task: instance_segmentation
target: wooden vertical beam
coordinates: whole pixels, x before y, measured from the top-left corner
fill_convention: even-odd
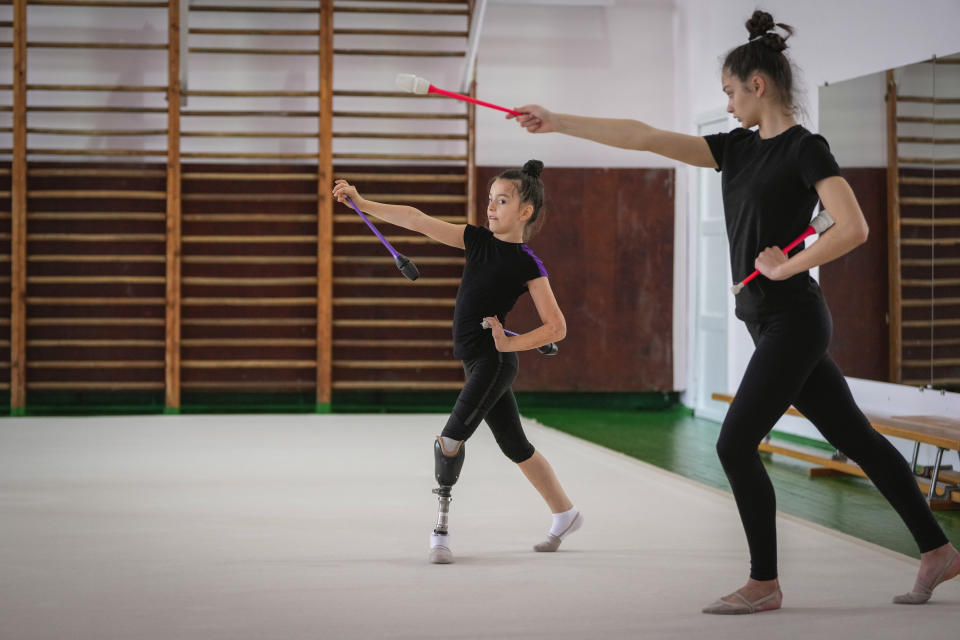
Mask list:
[[[14,415],[23,415],[26,403],[26,309],[27,193],[26,116],[27,16],[27,0],[15,0],[13,10],[13,64],[13,154],[11,178],[11,323],[10,413]]]
[[[467,209],[466,213],[468,223],[474,225],[478,224],[476,182],[476,161],[475,157],[476,141],[476,106],[472,103],[467,103],[467,144],[466,189]],[[469,89],[469,96],[476,98],[476,76],[474,67]],[[473,13],[475,1],[469,0],[468,33],[474,17]],[[464,62],[469,65],[469,60]],[[472,64],[476,65],[475,59]]]
[[[333,0],[321,0],[319,48],[319,91],[318,164],[318,200],[317,293],[317,353],[316,396],[317,411],[326,412],[330,410],[332,382],[333,268],[333,204],[331,192],[333,179],[332,152],[333,40]]]
[[[181,403],[180,366],[181,322],[181,236],[182,224],[181,191],[180,138],[180,105],[181,97],[180,72],[180,0],[169,0],[168,11],[168,130],[166,236],[166,358],[165,367],[166,411],[178,413]]]
[[[893,70],[887,70],[886,75],[887,155],[888,162],[887,173],[888,276],[889,351],[889,381],[899,383],[902,379],[902,301],[900,251],[900,223],[899,176],[897,134],[897,87]]]

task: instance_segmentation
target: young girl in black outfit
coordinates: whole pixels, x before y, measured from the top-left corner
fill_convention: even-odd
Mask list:
[[[750,613],[781,608],[782,596],[777,578],[774,490],[756,450],[758,445],[791,404],[796,406],[836,448],[857,462],[906,523],[921,550],[921,565],[913,591],[893,599],[900,604],[926,603],[937,584],[960,574],[960,556],[938,526],[904,458],[871,425],[856,405],[843,376],[827,352],[833,325],[819,286],[809,275],[807,270],[840,257],[867,240],[867,226],[852,190],[841,174],[824,138],[796,124],[791,65],[783,53],[787,45],[776,27],[791,35],[792,27],[774,23],[771,14],[757,10],[746,24],[750,40],[729,52],[723,65],[722,87],[728,98],[728,109],[743,127],[727,133],[698,137],[659,130],[637,121],[591,118],[552,113],[536,104],[519,107],[518,123],[533,133],[556,131],[618,147],[649,151],[699,167],[712,167],[722,172],[722,187],[733,280],[739,282],[756,268],[766,277],[753,280],[736,298],[736,315],[745,322],[756,347],[721,430],[716,449],[732,488],[747,537],[751,560],[750,577],[745,586],[705,608],[704,613]],[[785,257],[780,249],[805,230],[818,199],[830,213],[836,225],[808,249],[797,248]]]
[[[447,245],[466,250],[466,261],[456,300],[453,330],[455,356],[462,360],[467,380],[446,425],[434,442],[435,472],[439,484],[440,518],[430,540],[430,561],[441,565],[454,562],[446,520],[451,489],[457,479],[465,456],[465,441],[473,434],[482,419],[486,421],[502,451],[515,463],[543,497],[553,514],[553,523],[546,540],[534,546],[536,551],[555,551],[566,536],[579,528],[584,520],[565,493],[549,463],[526,439],[511,386],[518,370],[517,351],[533,349],[564,339],[566,329],[563,317],[550,286],[545,267],[524,242],[531,224],[538,220],[543,204],[542,162],[531,160],[520,170],[505,171],[490,183],[487,215],[489,228],[445,222],[431,217],[412,207],[383,204],[366,200],[345,180],[337,180],[333,194],[340,203],[349,197],[361,210],[391,223],[418,232]],[[530,293],[543,325],[522,335],[506,336],[502,324],[516,301],[526,290]]]

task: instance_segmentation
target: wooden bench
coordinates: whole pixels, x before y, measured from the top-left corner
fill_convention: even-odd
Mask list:
[[[875,430],[884,435],[914,441],[911,467],[915,472],[919,486],[927,495],[927,499],[933,509],[960,509],[960,472],[943,464],[943,455],[947,450],[960,451],[960,420],[936,416],[895,416],[864,412]],[[830,457],[770,443],[769,437],[758,446],[759,451],[778,454],[806,461],[819,466],[810,469],[810,476],[845,474],[862,477],[867,477],[859,466],[848,461],[840,451]],[[927,467],[917,467],[921,443],[937,447],[934,465]],[[728,403],[732,402],[733,396],[714,392],[711,399]],[[790,407],[785,414],[804,417],[795,407]]]

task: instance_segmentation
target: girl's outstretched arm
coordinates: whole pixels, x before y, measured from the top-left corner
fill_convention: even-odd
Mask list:
[[[528,289],[542,323],[540,327],[516,336],[507,336],[497,317],[490,317],[484,318],[490,325],[497,350],[502,352],[511,351],[521,351],[533,349],[562,340],[566,334],[566,326],[564,317],[558,305],[551,288],[547,277],[540,277],[527,282]]]
[[[355,187],[343,180],[336,180],[333,192],[334,197],[338,202],[345,203],[348,196],[360,210],[395,225],[420,233],[446,245],[461,249],[465,248],[463,235],[466,225],[449,223],[432,217],[413,207],[402,205],[394,205],[375,202],[362,198]]]
[[[523,113],[518,116],[508,115],[507,119],[516,118],[519,124],[532,133],[556,132],[597,142],[614,147],[651,152],[698,167],[718,168],[705,138],[658,129],[637,120],[587,117],[574,115],[554,113],[539,105],[532,104],[515,108]]]

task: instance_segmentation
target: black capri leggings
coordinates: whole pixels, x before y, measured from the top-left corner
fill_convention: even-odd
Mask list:
[[[511,387],[518,371],[518,356],[511,352],[495,352],[472,359],[463,361],[467,381],[459,395],[453,410],[441,435],[457,440],[467,440],[475,432],[481,420],[486,421],[503,453],[515,463],[523,462],[534,454],[534,448],[527,439],[521,426],[518,408]]]
[[[804,414],[834,447],[859,464],[877,488],[895,509],[909,529],[922,552],[934,549],[948,542],[922,495],[905,459],[883,436],[876,432],[856,405],[843,374],[827,353],[832,330],[832,318],[823,302],[783,314],[763,323],[746,323],[756,348],[724,421],[717,444],[719,458],[732,488],[747,538],[751,559],[751,577],[757,580],[771,580],[777,577],[777,558],[774,490],[756,448],[791,404]]]

